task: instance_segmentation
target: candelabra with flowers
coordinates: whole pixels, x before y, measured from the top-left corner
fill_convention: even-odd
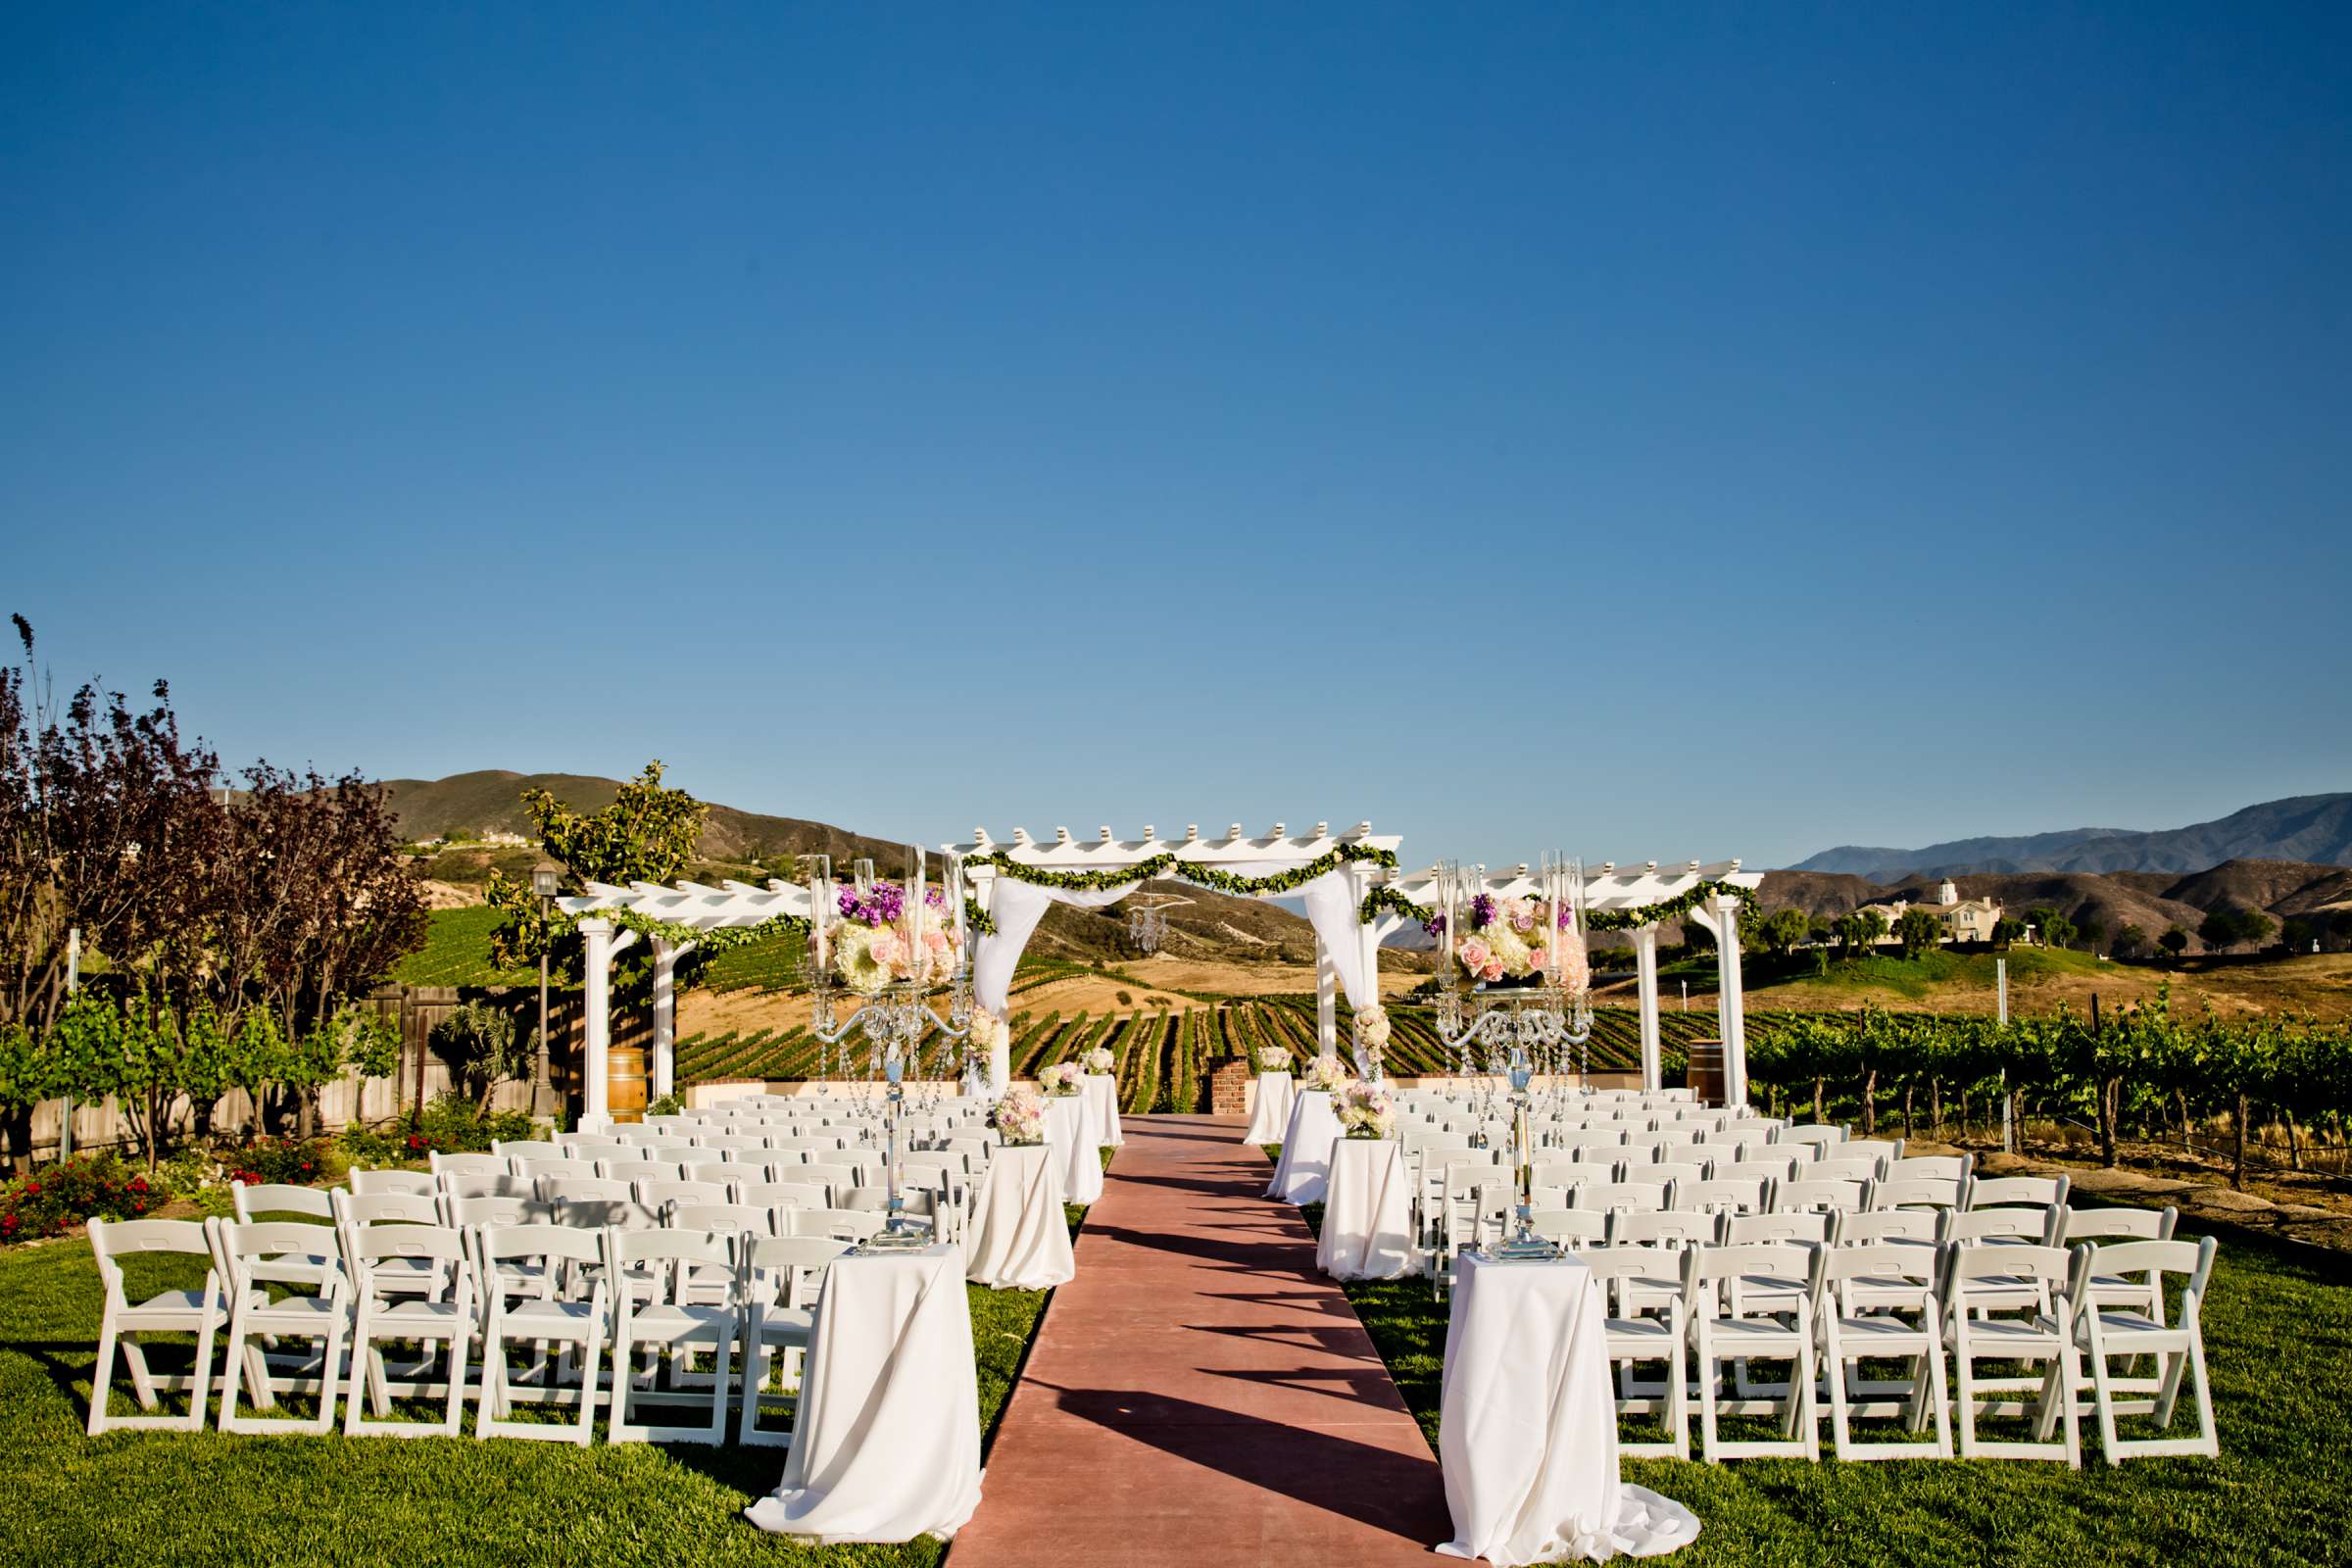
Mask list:
[[[903,884],[876,880],[871,859],[856,859],[849,884],[834,883],[829,856],[810,857],[808,960],[812,1005],[810,1031],[822,1045],[839,1048],[842,1076],[852,1076],[851,1038],[860,1032],[868,1044],[864,1076],[887,1083],[886,1223],[867,1247],[920,1247],[934,1239],[907,1222],[903,1186],[903,1119],[908,1071],[921,1083],[925,1043],[936,1034],[932,1078],[945,1072],[959,1042],[968,1041],[974,1020],[961,857],[949,852],[940,883],[928,884],[925,850],[909,844]],[[933,1001],[944,998],[946,1015],[934,1011]],[[846,993],[850,1000],[847,1016],[838,1016]]]
[[[1438,867],[1436,927],[1440,943],[1436,1026],[1443,1044],[1454,1054],[1458,1070],[1479,1084],[1482,1099],[1497,1077],[1510,1085],[1517,1224],[1513,1238],[1490,1250],[1500,1256],[1549,1256],[1553,1250],[1534,1236],[1531,1224],[1529,1093],[1537,1076],[1565,1077],[1573,1051],[1580,1079],[1589,1065],[1588,1048],[1593,1024],[1582,862],[1549,851],[1543,857],[1538,895],[1497,897],[1487,891],[1483,876],[1448,860]]]

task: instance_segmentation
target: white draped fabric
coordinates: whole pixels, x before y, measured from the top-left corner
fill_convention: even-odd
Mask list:
[[[1046,1144],[1053,1152],[1068,1202],[1091,1203],[1101,1197],[1103,1185],[1100,1149],[1102,1142],[1100,1124],[1086,1096],[1049,1096],[1046,1101]]]
[[[1436,1549],[1444,1555],[1485,1559],[1502,1568],[1525,1564],[1664,1554],[1694,1541],[1700,1523],[1687,1508],[1646,1489],[1620,1482],[1611,1367],[1605,1355],[1602,1306],[1590,1272],[1581,1262],[1502,1262],[1465,1253],[1459,1258],[1444,1364],[1440,1460],[1455,1538]]]
[[[1001,874],[992,879],[989,913],[996,932],[977,937],[972,959],[972,984],[977,1004],[1001,1018],[1008,1015],[1010,983],[1019,958],[1049,906],[1058,903],[1081,908],[1101,908],[1116,903],[1137,890],[1134,883],[1098,891],[1070,891],[1040,886]],[[1281,897],[1298,897],[1351,1006],[1362,1008],[1378,1001],[1373,975],[1368,974],[1351,879],[1343,868],[1320,876]],[[1001,1093],[1009,1077],[1008,1047],[991,1053],[991,1094]],[[1291,867],[1284,862],[1244,862],[1221,867],[1241,877],[1262,877]]]
[[[1288,1070],[1261,1073],[1255,1080],[1255,1093],[1250,1123],[1243,1136],[1242,1142],[1258,1145],[1279,1144],[1285,1139],[1295,1096],[1295,1080]]]
[[[1398,1142],[1394,1139],[1355,1139],[1343,1136],[1331,1148],[1323,1222],[1317,1246],[1317,1267],[1339,1280],[1393,1279],[1412,1273],[1417,1265],[1409,1213],[1409,1179]]]
[[[1331,1150],[1343,1134],[1327,1091],[1298,1092],[1283,1142],[1283,1152],[1268,1190],[1268,1197],[1298,1204],[1320,1201],[1325,1196]]]
[[[1119,1115],[1116,1077],[1110,1074],[1087,1074],[1082,1078],[1083,1092],[1093,1103],[1101,1131],[1102,1147],[1115,1148],[1123,1145],[1123,1135]]]
[[[1074,1256],[1063,1206],[1063,1189],[1055,1152],[1044,1145],[1006,1147],[997,1150],[976,1196],[974,1212],[965,1237],[965,1276],[970,1282],[997,1289],[1045,1290],[1074,1279]]]
[[[823,1543],[903,1543],[927,1534],[947,1539],[967,1522],[980,1501],[980,1439],[973,1343],[959,1249],[947,1244],[912,1251],[844,1256],[827,1269],[783,1479],[777,1491],[745,1510],[749,1521],[771,1533],[815,1538]]]

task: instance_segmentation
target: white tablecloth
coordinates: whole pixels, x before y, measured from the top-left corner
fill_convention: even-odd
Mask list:
[[[1119,1117],[1117,1084],[1115,1076],[1108,1074],[1088,1074],[1083,1077],[1084,1093],[1095,1108],[1101,1129],[1101,1147],[1118,1147],[1123,1145],[1123,1134]]]
[[[1459,1258],[1444,1365],[1440,1459],[1455,1538],[1437,1549],[1444,1554],[1511,1565],[1670,1552],[1695,1539],[1699,1521],[1679,1503],[1619,1480],[1616,1420],[1598,1291],[1581,1262],[1497,1262],[1467,1252]]]
[[[1330,1092],[1309,1090],[1297,1093],[1283,1139],[1283,1152],[1268,1190],[1268,1197],[1299,1204],[1321,1200],[1325,1195],[1331,1147],[1341,1137],[1341,1129],[1332,1108]]]
[[[959,1248],[944,1245],[921,1250],[842,1257],[827,1269],[783,1477],[777,1492],[745,1510],[748,1520],[770,1533],[818,1538],[822,1542],[902,1543],[922,1535],[950,1537],[969,1519],[980,1500],[981,1452],[973,1345]]]
[[[1409,1177],[1396,1139],[1353,1139],[1343,1136],[1332,1145],[1323,1217],[1317,1250],[1317,1266],[1328,1275],[1341,1280],[1396,1278],[1412,1272],[1416,1263],[1408,1207]]]
[[[1046,1097],[1047,1145],[1054,1151],[1067,1202],[1092,1203],[1102,1192],[1102,1170],[1100,1155],[1102,1140],[1098,1119],[1089,1098],[1083,1094]]]
[[[1060,1170],[1054,1151],[1045,1145],[1004,1147],[997,1150],[977,1195],[973,1216],[964,1240],[966,1279],[986,1287],[1030,1290],[1050,1289],[1074,1279],[1074,1256],[1064,1212]]]
[[[1255,1080],[1256,1091],[1250,1123],[1242,1140],[1246,1143],[1261,1145],[1282,1143],[1285,1138],[1295,1098],[1295,1086],[1292,1074],[1287,1070],[1261,1073]]]

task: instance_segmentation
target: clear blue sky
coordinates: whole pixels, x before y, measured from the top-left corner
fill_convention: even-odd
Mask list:
[[[172,678],[185,719],[228,754],[408,776],[489,766],[623,773],[655,755],[704,797],[895,834],[1373,819],[1419,857],[1793,859],[1823,847],[2085,825],[2173,826],[2275,796],[2352,787],[2352,9],[2322,6],[788,7],[50,5],[0,10],[0,606],[32,617],[62,677]]]

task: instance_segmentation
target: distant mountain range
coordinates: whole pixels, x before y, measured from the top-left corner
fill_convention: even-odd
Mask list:
[[[2232,860],[2279,860],[2325,865],[2352,864],[2352,792],[2283,799],[2247,808],[2218,820],[2166,831],[2083,828],[2015,837],[1984,837],[1950,841],[1913,850],[1843,845],[1818,854],[1788,869],[1797,872],[1845,873],[1885,885],[1922,876],[2045,872],[2183,874],[2208,870]]]

